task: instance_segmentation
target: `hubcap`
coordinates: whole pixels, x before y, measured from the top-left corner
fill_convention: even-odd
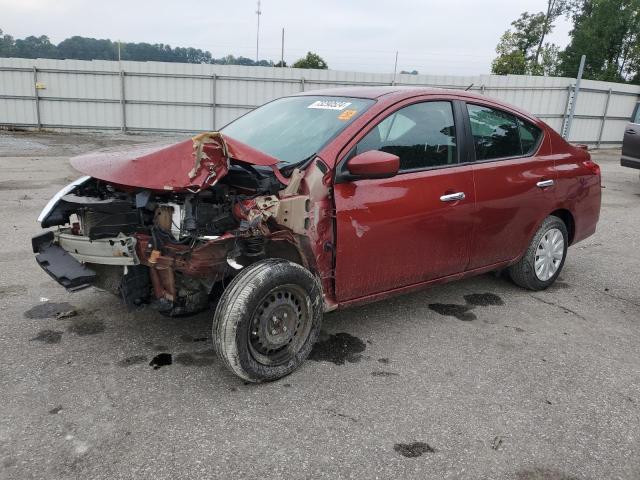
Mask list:
[[[311,326],[310,305],[304,290],[296,285],[283,285],[272,290],[262,299],[253,316],[250,326],[248,342],[250,353],[256,361],[262,364],[271,366],[278,365],[288,362],[300,349],[306,340]]]
[[[537,278],[542,281],[546,281],[553,277],[558,270],[562,261],[564,254],[564,238],[562,232],[556,228],[552,228],[545,233],[538,244],[535,255],[535,273]]]

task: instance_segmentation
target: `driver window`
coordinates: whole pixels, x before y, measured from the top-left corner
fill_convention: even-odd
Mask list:
[[[376,126],[358,143],[356,153],[359,154],[369,150],[379,150],[396,155],[400,158],[400,170],[404,171],[458,163],[456,144],[455,130],[452,107],[450,102],[424,102],[405,107],[387,117]]]

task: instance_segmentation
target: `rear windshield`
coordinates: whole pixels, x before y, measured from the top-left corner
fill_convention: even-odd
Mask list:
[[[374,100],[346,97],[318,96],[298,96],[281,98],[255,109],[224,127],[221,131],[225,134],[256,149],[275,157],[285,164],[296,164],[310,157],[317,152],[373,104]]]

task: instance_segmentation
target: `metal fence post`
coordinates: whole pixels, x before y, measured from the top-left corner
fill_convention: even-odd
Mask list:
[[[42,129],[41,117],[39,99],[39,94],[37,86],[37,68],[34,64],[33,69],[33,81],[34,95],[36,115],[36,121],[38,130]]]
[[[571,84],[567,86],[567,95],[563,112],[563,119],[560,131],[562,135],[565,130],[567,119],[568,112],[573,86]]]
[[[305,81],[304,77],[301,77],[301,91],[304,92],[305,90]]]
[[[122,70],[120,70],[120,87],[121,93],[120,97],[121,109],[121,132],[126,133],[126,108],[125,85],[125,72]]]
[[[582,55],[574,90],[573,98],[572,99],[570,112],[563,133],[563,138],[569,141],[569,137],[574,116],[578,97],[580,89],[580,85],[586,59],[586,55]]]
[[[214,73],[212,76],[212,131],[216,131],[216,94],[217,86],[216,88],[217,79],[217,75]]]
[[[598,136],[597,147],[599,150],[602,139],[603,133],[603,132],[608,112],[609,105],[612,92],[612,88],[609,88],[608,91],[601,123]]]

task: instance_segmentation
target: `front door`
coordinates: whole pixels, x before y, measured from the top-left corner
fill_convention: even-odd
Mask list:
[[[400,156],[400,170],[397,176],[389,179],[364,179],[352,181],[337,182],[334,189],[337,220],[336,293],[339,302],[354,299],[463,272],[468,262],[475,196],[471,165],[459,165],[460,126],[454,121],[453,104],[448,101],[429,101],[404,106],[387,115],[360,140],[348,157],[370,150],[380,150]]]

